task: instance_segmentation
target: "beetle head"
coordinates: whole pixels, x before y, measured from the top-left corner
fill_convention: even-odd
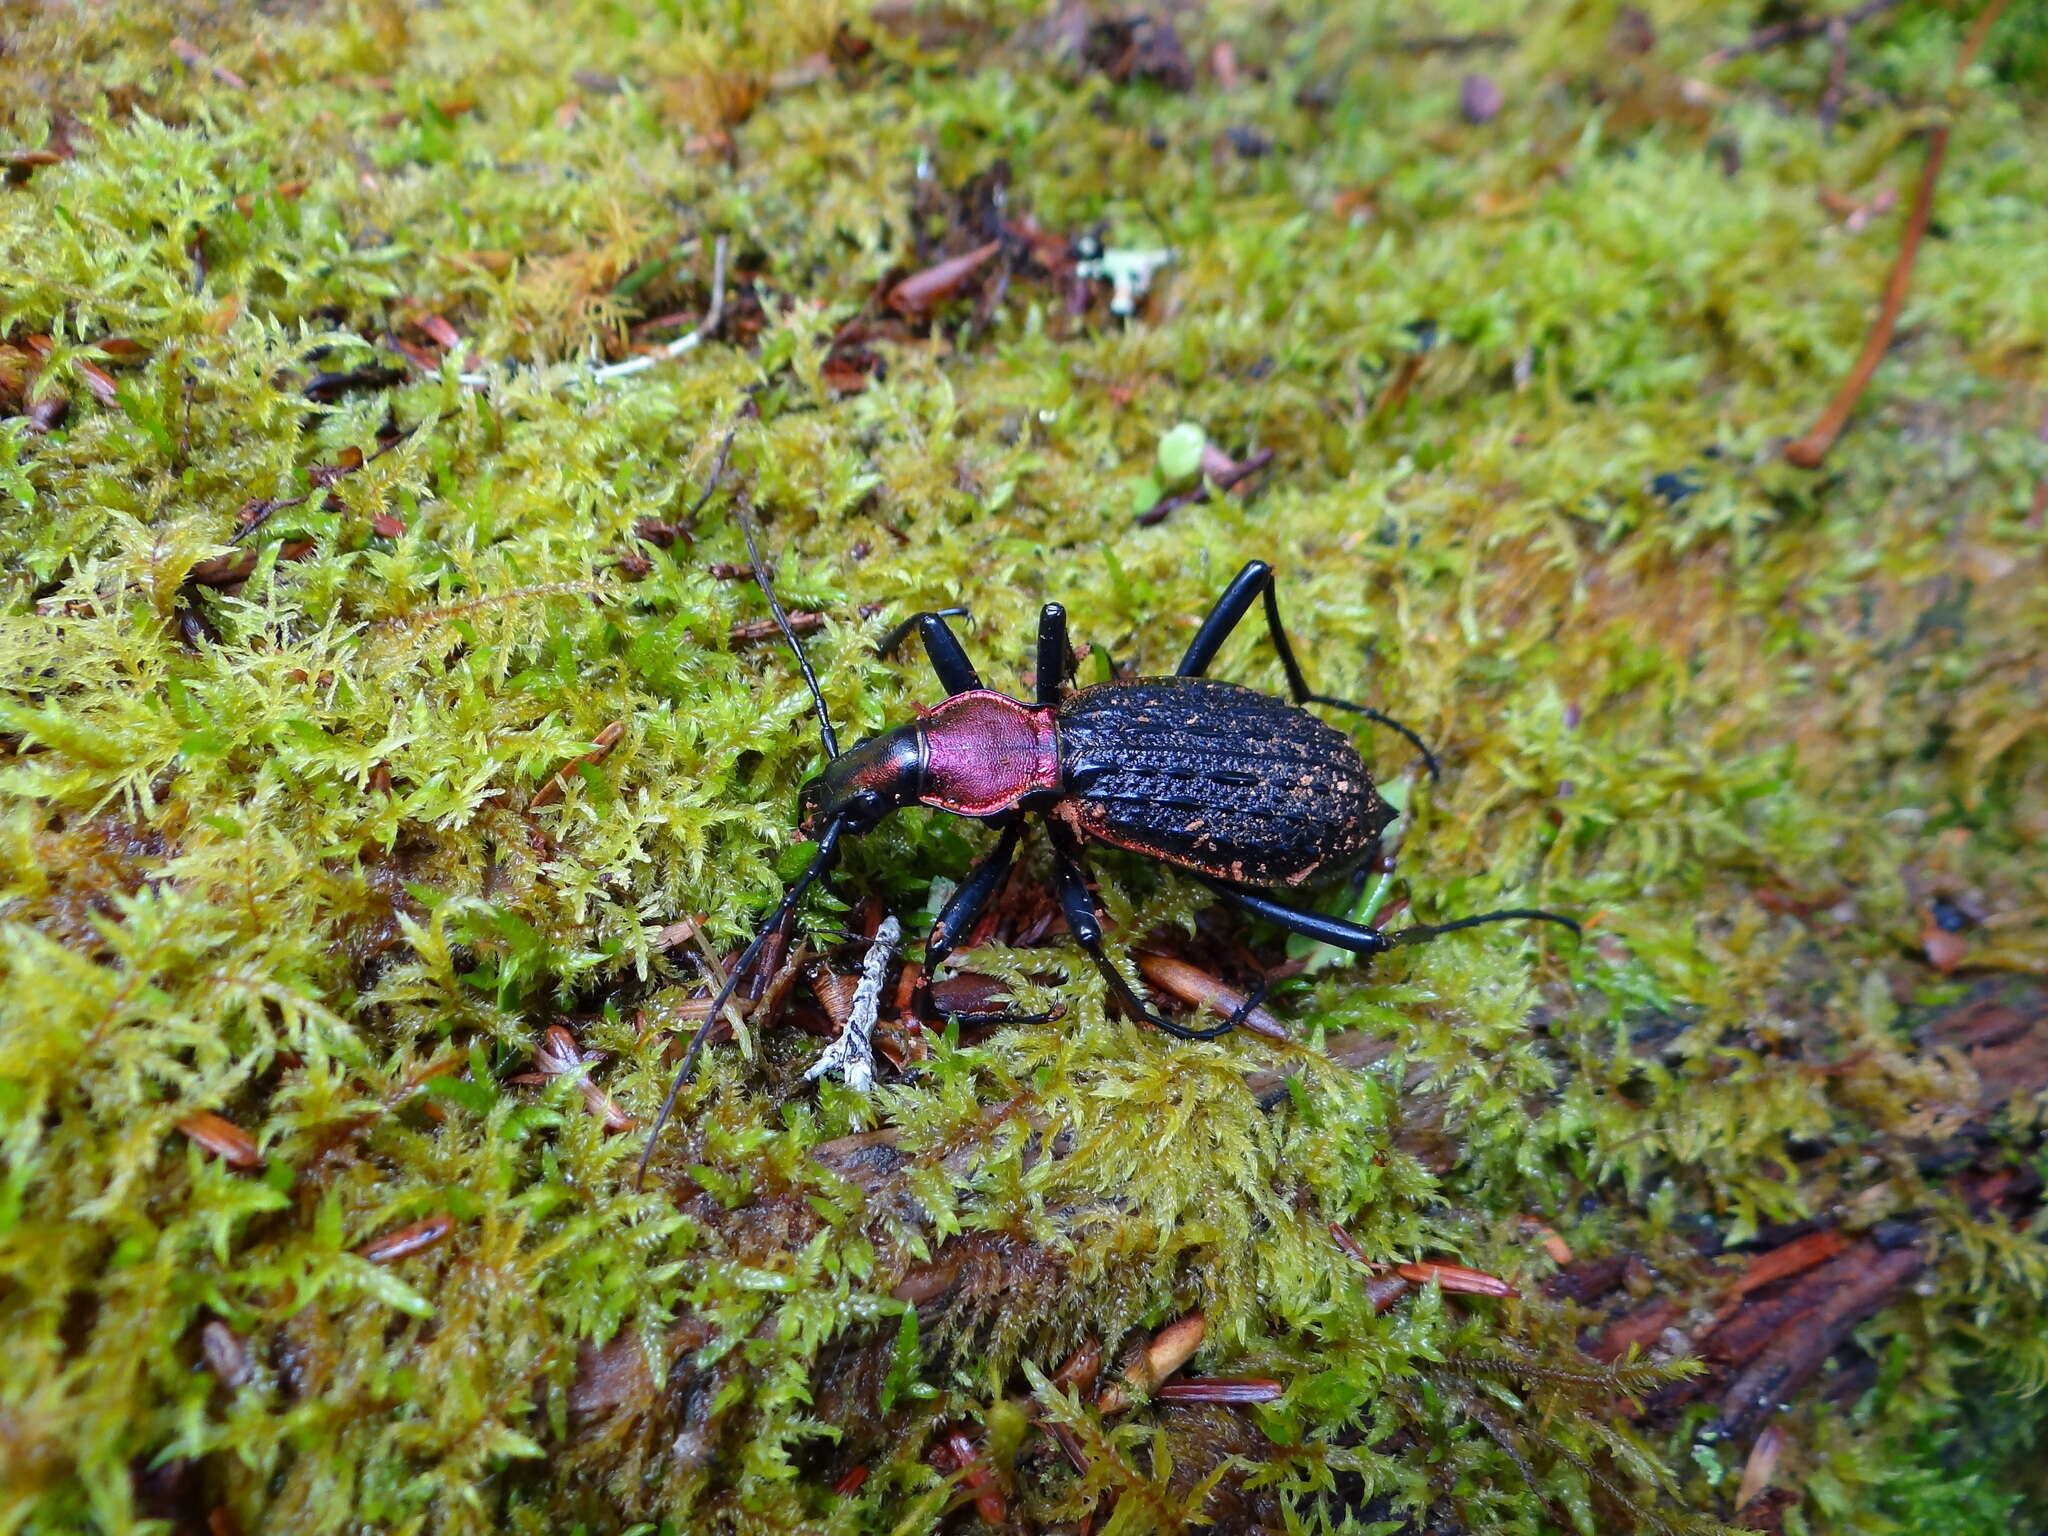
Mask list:
[[[925,748],[920,728],[912,722],[868,739],[832,759],[820,773],[804,784],[799,793],[799,822],[805,836],[817,836],[821,827],[835,819],[842,820],[848,833],[866,832],[889,813],[919,800],[925,775]]]

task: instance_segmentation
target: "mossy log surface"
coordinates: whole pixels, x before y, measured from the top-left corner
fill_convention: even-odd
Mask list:
[[[1006,5],[335,0],[260,7],[112,0],[7,10],[0,75],[0,1531],[1708,1531],[2007,1533],[2042,1521],[2048,1288],[2040,1129],[2048,1079],[2048,99],[2048,3],[1862,6],[1853,24],[1687,3]],[[1587,931],[1503,924],[1358,964],[1215,912],[1203,887],[1133,856],[1096,861],[1120,955],[1168,1007],[1275,975],[1258,1028],[1188,1044],[1116,1018],[1055,914],[1034,846],[941,991],[1060,1019],[919,1033],[885,1010],[878,1091],[804,1082],[885,911],[917,940],[987,829],[920,811],[860,839],[762,990],[720,1026],[638,1188],[641,1140],[715,975],[801,863],[794,792],[820,761],[809,701],[748,576],[742,497],[849,741],[935,700],[929,672],[872,644],[900,614],[951,605],[990,686],[1025,693],[1038,604],[1069,607],[1086,679],[1167,671],[1230,574],[1267,558],[1314,686],[1398,715],[1443,755],[1433,783],[1398,736],[1344,719],[1406,815],[1379,911],[1428,922],[1505,904],[1575,913]],[[1786,463],[1857,356],[1908,222],[1931,129],[1947,147],[1896,335],[1822,466]],[[1216,672],[1279,692],[1275,654],[1248,630]]]

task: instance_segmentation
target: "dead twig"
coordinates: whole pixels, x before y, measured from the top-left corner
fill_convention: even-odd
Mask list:
[[[570,774],[585,766],[596,767],[608,757],[625,734],[624,721],[615,721],[603,728],[593,739],[593,749],[571,760],[534,794],[527,807],[529,811],[542,809],[559,801],[568,788]]]
[[[573,1033],[558,1023],[545,1029],[534,1057],[537,1070],[532,1076],[544,1080],[574,1074],[588,1111],[602,1122],[607,1131],[621,1131],[632,1128],[633,1120],[588,1074],[595,1058],[583,1050]]]
[[[1778,47],[1840,29],[1844,32],[1897,7],[1901,0],[1867,0],[1847,12],[1802,17],[1760,29],[1742,42],[1716,50],[1701,61],[1701,69],[1712,68],[1735,58],[1769,51]]]
[[[1192,504],[1207,503],[1216,491],[1228,492],[1245,483],[1274,461],[1274,449],[1260,448],[1242,462],[1233,463],[1229,469],[1211,472],[1205,464],[1203,477],[1188,489],[1163,498],[1136,518],[1137,526],[1155,526],[1179,509]]]
[[[1797,468],[1819,469],[1870,382],[1890,344],[1908,291],[1915,261],[1930,220],[1934,191],[1948,145],[1949,127],[1945,124],[1932,129],[1915,199],[1879,309],[1863,349],[1844,384],[1812,430],[1785,446],[1782,457]],[[1960,85],[2010,0],[1986,0],[1958,54],[1952,78]],[[1876,0],[1859,9],[1869,11]],[[1853,11],[1848,18],[1861,19]]]
[[[1175,957],[1141,951],[1133,957],[1144,979],[1194,1008],[1207,1008],[1228,1019],[1244,1004],[1246,995],[1196,966]],[[1292,1043],[1292,1035],[1264,1006],[1251,1008],[1238,1027],[1276,1040]]]
[[[988,242],[968,252],[945,260],[903,279],[891,288],[885,300],[889,306],[908,317],[921,318],[954,294],[964,283],[1001,249],[1001,240]]]
[[[1918,1273],[1925,1259],[1912,1245],[1883,1254],[1868,1246],[1852,1253],[1857,1261],[1828,1295],[1781,1329],[1729,1387],[1720,1404],[1720,1427],[1730,1437],[1741,1438],[1793,1396],[1846,1338],[1853,1326],[1891,1302]],[[1852,1255],[1845,1255],[1830,1271],[1849,1262]]]
[[[455,1223],[452,1215],[441,1213],[364,1243],[356,1251],[360,1257],[374,1263],[391,1263],[444,1241],[454,1231]]]
[[[1877,314],[1860,355],[1838,393],[1809,432],[1784,446],[1783,458],[1801,469],[1819,469],[1863,395],[1890,345],[1910,284],[1913,268],[1930,219],[1934,189],[1947,148],[1949,131],[1945,124],[1932,130],[1918,188],[1902,240]]]
[[[249,1133],[216,1113],[202,1110],[179,1121],[176,1127],[203,1149],[235,1168],[251,1168],[263,1162],[257,1143]]]
[[[592,382],[608,383],[646,371],[661,363],[685,355],[716,334],[723,320],[729,238],[723,234],[716,237],[714,248],[714,266],[709,305],[703,320],[697,327],[663,347],[617,363],[592,368],[587,376]],[[470,371],[457,374],[457,382],[467,388],[487,388],[492,376],[485,371]]]
[[[1116,1414],[1131,1406],[1138,1395],[1150,1396],[1192,1356],[1203,1340],[1206,1330],[1205,1313],[1196,1310],[1161,1329],[1147,1346],[1144,1353],[1127,1368],[1121,1381],[1106,1386],[1096,1399],[1096,1408],[1105,1416]]]
[[[848,1088],[865,1094],[872,1086],[874,1077],[872,1037],[890,962],[902,938],[901,924],[894,915],[884,916],[870,943],[859,982],[854,991],[839,1035],[804,1073],[804,1081],[814,1081],[829,1072],[838,1072]]]
[[[2048,518],[2048,476],[2044,476],[2037,484],[2030,508],[2027,525],[2032,528],[2040,528]],[[2044,411],[2037,430],[2037,440],[2048,445],[2048,409]]]
[[[419,430],[418,425],[401,432],[366,455],[354,448],[347,450],[336,465],[316,465],[307,471],[313,489],[294,497],[278,499],[262,499],[245,505],[237,515],[243,525],[229,537],[228,543],[236,543],[261,529],[278,512],[302,505],[310,499],[314,491],[325,491],[338,481],[376,462],[412,438]]]

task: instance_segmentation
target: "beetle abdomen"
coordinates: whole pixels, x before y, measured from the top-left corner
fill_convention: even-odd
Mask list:
[[[1057,712],[1062,763],[1070,793],[1054,810],[1087,837],[1225,878],[1255,885],[1297,884],[1370,848],[1392,815],[1375,790],[1365,762],[1347,737],[1298,707],[1236,684],[1204,678],[1161,678],[1096,685],[1070,694]]]

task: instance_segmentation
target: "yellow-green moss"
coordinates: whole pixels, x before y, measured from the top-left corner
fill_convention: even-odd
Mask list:
[[[1854,1414],[1795,1413],[1785,1465],[1808,1530],[1999,1530],[2040,1402],[2000,1397],[1972,1493],[1937,1473],[1956,1396],[2048,1381],[2048,1249],[1955,1201],[1915,1157],[1975,1100],[1966,1065],[1919,1048],[1909,1026],[1959,989],[1914,958],[1926,900],[1957,892],[1988,914],[1973,965],[2048,968],[2048,699],[2039,365],[2048,337],[2047,11],[2021,0],[1961,89],[1946,83],[1968,16],[1913,4],[1856,33],[1841,124],[1818,128],[1825,41],[1701,72],[1748,11],[1650,4],[1648,52],[1619,5],[1342,7],[1244,0],[1177,17],[1197,87],[1117,84],[1058,52],[1075,14],[782,4],[333,4],[282,12],[122,3],[18,16],[0,54],[8,149],[62,148],[0,195],[0,393],[0,543],[8,579],[0,625],[0,1529],[135,1529],[172,1475],[253,1530],[930,1529],[950,1495],[922,1455],[940,1422],[994,1423],[1075,1344],[1208,1309],[1202,1369],[1285,1380],[1272,1408],[1112,1421],[1045,1394],[1095,1456],[1087,1481],[1035,1473],[1015,1507],[1073,1520],[1102,1492],[1121,1532],[1199,1518],[1187,1448],[1238,1445],[1306,1529],[1333,1528],[1333,1486],[1382,1525],[1431,1506],[1469,1530],[1614,1529],[1625,1497],[1678,1523],[1729,1513],[1734,1452],[1631,1437],[1555,1305],[1416,1300],[1377,1316],[1326,1229],[1342,1221],[1375,1257],[1450,1256],[1536,1285],[1549,1265],[1519,1218],[1539,1212],[1584,1252],[1637,1251],[1683,1288],[1702,1221],[1733,1241],[1804,1215],[1930,1213],[1930,1279],[1864,1333],[1885,1371]],[[794,790],[818,756],[788,658],[727,640],[760,599],[705,568],[745,557],[721,497],[671,550],[635,542],[637,520],[683,518],[747,389],[731,469],[766,521],[786,599],[830,615],[812,650],[845,736],[902,718],[930,684],[866,649],[887,613],[958,601],[991,686],[1019,686],[1037,604],[1059,597],[1083,639],[1156,672],[1244,559],[1271,558],[1319,688],[1385,704],[1445,752],[1401,859],[1425,916],[1535,901],[1588,918],[1583,948],[1502,928],[1314,977],[1282,998],[1310,1045],[1178,1044],[1104,1018],[1096,979],[1059,950],[982,956],[1030,1004],[1056,964],[1069,1019],[954,1049],[872,1102],[795,1081],[812,1044],[778,1036],[712,1054],[643,1192],[573,1086],[512,1087],[546,1024],[573,1012],[607,1089],[646,1123],[666,1077],[659,1036],[698,972],[652,936],[689,913],[736,939],[779,888]],[[824,338],[909,256],[915,178],[953,188],[1004,158],[1015,210],[1179,256],[1132,325],[1020,279],[985,333],[953,314],[846,398],[823,383]],[[1824,474],[1779,464],[1851,360],[1896,244],[1896,211],[1852,232],[1819,197],[1910,193],[1913,129],[1948,110],[1955,138],[1899,341]],[[719,235],[765,323],[615,385],[585,377],[629,321],[702,307]],[[1131,525],[1161,435],[1182,421],[1276,457],[1267,488]],[[912,815],[863,842],[838,883],[916,913],[980,842],[973,829]],[[444,369],[316,407],[309,376],[382,361],[432,313],[463,337]],[[1104,895],[1127,931],[1187,919],[1198,890],[1110,858]],[[622,1340],[651,1364],[606,1415],[571,1415],[579,1351]],[[296,498],[248,540],[263,554],[238,590],[192,584],[251,501]],[[957,1233],[960,1292],[913,1328],[891,1289]],[[907,1157],[881,1193],[811,1151],[880,1124]],[[208,1109],[257,1135],[262,1168],[235,1172],[173,1129]],[[625,738],[552,809],[521,813],[529,794],[615,720]],[[366,1240],[444,1213],[453,1235],[396,1264],[362,1258]],[[249,1379],[230,1389],[200,1364],[210,1319],[245,1342]],[[1358,1029],[1395,1042],[1369,1069],[1332,1064],[1319,1042]],[[1466,71],[1497,79],[1506,108],[1478,127],[1456,111]],[[1374,405],[1422,335],[1436,342],[1402,402]],[[1514,40],[1461,56],[1403,40],[1496,30]],[[841,1436],[872,1469],[857,1497],[831,1493]],[[1277,687],[1270,651],[1242,639],[1224,670]],[[1279,1070],[1294,1092],[1268,1113],[1243,1075]],[[2038,1105],[1999,1122],[2023,1149]],[[1759,891],[1818,902],[1809,925]]]

